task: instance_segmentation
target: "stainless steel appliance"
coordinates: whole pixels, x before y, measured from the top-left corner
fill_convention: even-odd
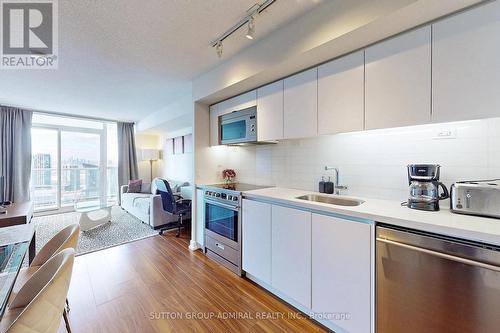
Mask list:
[[[498,247],[409,230],[376,227],[376,331],[383,333],[439,333],[443,332],[452,333],[475,332],[488,333],[499,332],[500,318],[498,311],[500,304],[500,251]]]
[[[204,198],[205,202],[205,244],[204,251],[208,257],[217,261],[237,274],[242,276],[241,261],[241,214],[242,192],[266,187],[238,183],[226,185],[218,184],[206,186]]]
[[[413,164],[408,166],[408,178],[410,189],[410,195],[407,204],[408,207],[414,209],[430,211],[439,211],[439,201],[449,198],[449,192],[445,185],[439,181],[440,173],[440,166],[435,164]],[[439,188],[444,192],[440,194]]]
[[[451,211],[455,213],[475,215],[490,217],[500,218],[500,179],[493,179],[495,180],[473,181],[457,182],[451,186],[451,196],[450,205]]]
[[[220,116],[219,121],[219,126],[220,144],[226,144],[256,143],[257,139],[257,107],[253,106],[242,110],[236,111]]]

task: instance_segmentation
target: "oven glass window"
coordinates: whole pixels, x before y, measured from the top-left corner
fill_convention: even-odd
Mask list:
[[[221,139],[224,140],[231,140],[244,139],[246,135],[246,121],[244,120],[239,120],[241,121],[237,121],[226,124],[221,125]]]
[[[238,225],[238,212],[233,210],[215,205],[216,204],[206,203],[205,212],[205,227],[209,230],[234,241],[237,241]]]

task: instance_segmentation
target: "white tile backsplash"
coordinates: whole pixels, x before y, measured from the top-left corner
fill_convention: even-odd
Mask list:
[[[235,168],[238,181],[266,185],[271,185],[308,190],[317,190],[317,185],[322,176],[331,176],[333,172],[324,170],[325,165],[339,167],[341,183],[350,186],[347,194],[351,195],[396,200],[406,200],[408,189],[406,165],[413,163],[437,163],[442,165],[441,180],[449,187],[454,181],[473,179],[500,178],[500,118],[490,119],[379,130],[341,134],[300,140],[286,140],[274,145],[242,147],[224,147],[217,150],[217,158],[221,159],[220,166]],[[442,131],[449,131],[453,138],[435,139]]]

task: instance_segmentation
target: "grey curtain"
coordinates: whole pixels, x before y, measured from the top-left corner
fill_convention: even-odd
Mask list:
[[[138,167],[135,142],[134,125],[133,123],[127,123],[117,122],[118,144],[118,176],[119,186],[128,184],[128,180],[138,179]]]
[[[30,197],[31,163],[32,156],[31,139],[32,112],[12,107],[0,106],[0,175],[4,176],[4,199],[16,202],[21,202],[28,201]]]

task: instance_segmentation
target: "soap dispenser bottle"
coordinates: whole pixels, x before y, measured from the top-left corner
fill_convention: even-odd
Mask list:
[[[321,193],[325,193],[325,180],[323,175],[321,178],[321,181],[319,183],[319,192]]]
[[[328,181],[326,182],[325,183],[325,193],[329,194],[333,194],[334,192],[334,185],[332,181],[331,182],[331,177],[328,177]]]

